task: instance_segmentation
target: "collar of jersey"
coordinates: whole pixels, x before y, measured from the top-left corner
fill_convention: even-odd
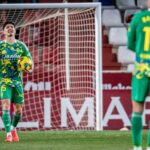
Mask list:
[[[11,44],[9,43],[5,40],[4,41],[4,42],[9,44],[12,45],[16,43],[17,41],[15,38],[15,42]]]

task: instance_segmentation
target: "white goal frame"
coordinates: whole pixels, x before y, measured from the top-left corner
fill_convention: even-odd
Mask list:
[[[95,61],[96,67],[96,73],[95,77],[96,77],[95,81],[96,85],[96,130],[103,130],[103,95],[102,84],[103,86],[102,77],[102,34],[101,15],[101,3],[96,3],[92,2],[94,3],[45,3],[29,4],[31,3],[23,4],[1,4],[0,6],[0,10],[4,9],[32,9],[55,8],[63,8],[67,10],[67,8],[95,8],[95,40],[96,38],[95,43],[96,55],[95,53],[96,59],[96,63]],[[67,42],[67,31],[65,36],[66,42]],[[70,73],[69,72],[68,73],[66,69],[66,74]],[[67,47],[67,43],[64,45]],[[67,49],[68,51],[68,48],[66,48]],[[65,12],[67,12],[66,10]],[[66,18],[65,20],[67,20]],[[67,56],[66,57],[67,59]],[[69,84],[68,85],[69,87]]]

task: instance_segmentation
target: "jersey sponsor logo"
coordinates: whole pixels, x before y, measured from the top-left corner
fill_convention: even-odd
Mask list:
[[[21,57],[21,55],[20,55],[14,54],[16,55],[2,55],[0,58],[2,59],[15,60]]]

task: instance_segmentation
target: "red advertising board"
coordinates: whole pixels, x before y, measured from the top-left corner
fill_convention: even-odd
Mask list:
[[[124,127],[130,128],[130,121],[132,112],[131,95],[131,82],[132,74],[130,73],[124,73],[120,72],[122,73],[104,73],[103,76],[103,113],[104,129],[120,129]],[[150,113],[149,109],[148,109],[150,105],[150,98],[149,95],[146,99],[146,103],[145,108],[143,115],[143,124],[146,129],[148,126],[149,119]]]
[[[58,89],[63,89],[56,84],[54,79],[58,76],[52,76],[44,81],[40,81],[39,83],[35,82],[36,76],[30,76],[30,81],[25,81],[25,105],[23,111],[23,117],[22,121],[19,125],[19,127],[33,129],[38,129],[42,130],[49,129],[47,130],[56,129],[62,129],[60,130],[69,129],[85,129],[85,130],[90,128],[91,130],[95,129],[95,111],[94,107],[95,105],[95,101],[93,97],[89,95],[89,96],[82,97],[78,94],[81,101],[71,101],[74,95],[68,96],[65,91],[58,92],[57,88]],[[116,73],[110,73],[103,73],[103,123],[104,129],[109,130],[118,130],[124,127],[130,128],[130,122],[132,110],[131,99],[131,81],[132,73],[125,73],[121,72]],[[147,129],[150,116],[150,110],[148,109],[150,105],[150,97],[147,97],[147,100],[143,117],[143,123],[145,128]],[[0,118],[0,128],[3,128],[2,124],[2,120]],[[78,89],[82,92],[84,92],[84,89]],[[47,77],[48,77],[48,74],[43,74]],[[90,91],[89,93],[95,93]],[[0,114],[2,114],[1,110]]]
[[[124,127],[125,126],[130,126],[130,119],[132,106],[131,105],[131,73],[104,73],[103,76],[103,113],[104,113],[103,117],[104,125],[104,129],[120,129]]]

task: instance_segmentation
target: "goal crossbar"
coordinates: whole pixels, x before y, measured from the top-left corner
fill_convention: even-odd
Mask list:
[[[8,9],[41,9],[56,8],[96,8],[101,7],[101,3],[41,3],[35,4],[28,3],[24,4],[2,4],[0,5],[0,9],[5,9],[3,8]]]

